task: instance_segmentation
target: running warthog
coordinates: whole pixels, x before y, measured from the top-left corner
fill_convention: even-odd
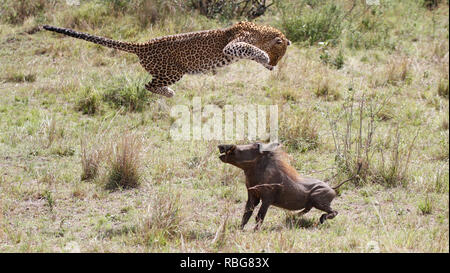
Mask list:
[[[242,230],[252,214],[254,209],[262,199],[262,204],[257,215],[255,230],[259,229],[264,219],[266,213],[270,205],[290,210],[298,210],[303,209],[300,214],[306,213],[313,207],[326,212],[320,218],[320,223],[322,223],[327,219],[332,219],[339,213],[332,209],[330,205],[336,194],[335,190],[343,184],[351,179],[345,181],[333,188],[324,182],[313,178],[304,177],[300,176],[294,168],[287,163],[286,154],[282,150],[279,143],[264,144],[258,143],[244,145],[219,145],[220,156],[220,160],[233,165],[244,170],[246,178],[246,185],[248,192],[248,198],[241,224]]]

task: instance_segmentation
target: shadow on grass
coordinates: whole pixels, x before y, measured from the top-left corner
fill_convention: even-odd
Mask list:
[[[286,215],[285,220],[285,226],[290,229],[309,229],[317,227],[317,223],[312,219],[305,218],[297,215]]]

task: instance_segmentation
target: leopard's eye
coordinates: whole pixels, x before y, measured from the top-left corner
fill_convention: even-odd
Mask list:
[[[278,44],[282,44],[283,43],[282,39],[278,38],[276,38],[276,43]]]

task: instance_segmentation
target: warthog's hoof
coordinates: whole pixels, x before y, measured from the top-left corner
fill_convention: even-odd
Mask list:
[[[327,218],[327,214],[323,214],[320,218],[320,224],[323,224],[324,222]]]

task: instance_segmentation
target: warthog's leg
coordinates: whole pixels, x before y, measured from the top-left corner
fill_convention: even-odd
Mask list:
[[[312,209],[312,205],[311,204],[307,204],[307,206],[301,211],[297,213],[299,214],[297,214],[299,217],[302,216],[307,213]]]
[[[244,216],[243,214],[241,225],[241,229],[243,229],[246,224],[251,216],[253,212],[255,207],[259,204],[260,201],[261,200],[253,195],[254,194],[248,193],[248,199],[245,207]]]
[[[322,225],[325,220],[334,218],[338,213],[337,211],[331,209],[330,204],[315,203],[317,204],[314,204],[314,207],[323,211],[327,212],[320,217],[320,222]]]
[[[263,222],[266,214],[269,207],[272,203],[272,201],[268,199],[263,199],[262,202],[262,204],[258,212],[256,219],[256,224],[254,228],[255,231],[259,229]]]

